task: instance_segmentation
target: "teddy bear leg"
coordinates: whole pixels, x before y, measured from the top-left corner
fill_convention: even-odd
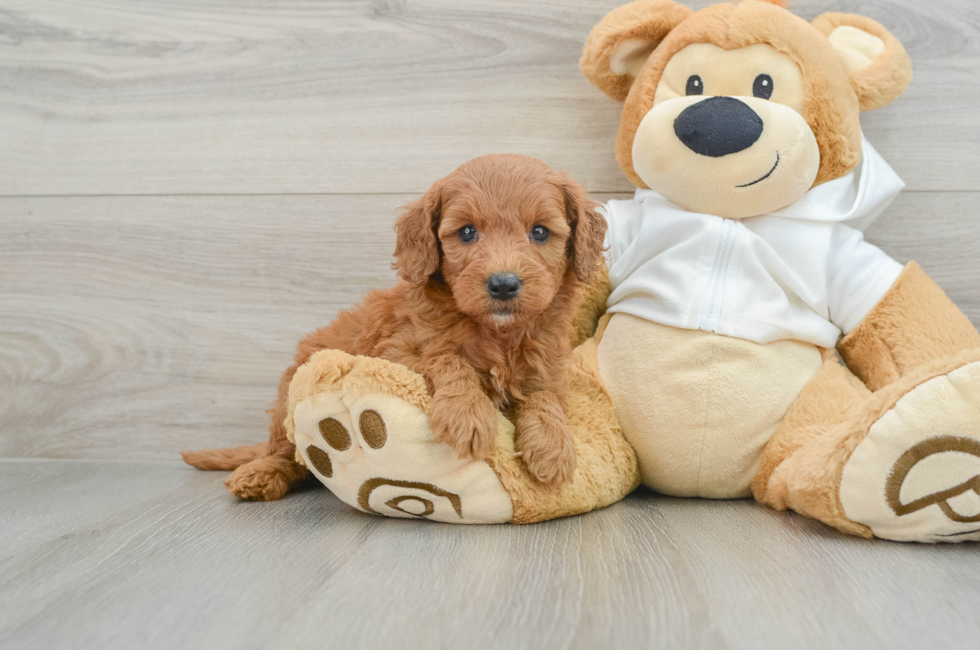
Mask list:
[[[854,525],[841,511],[831,478],[822,474],[828,470],[827,461],[821,455],[848,433],[847,422],[856,416],[872,397],[871,391],[839,362],[832,350],[824,351],[824,363],[793,403],[776,432],[767,445],[752,485],[753,494],[757,500],[781,510],[790,509],[821,520],[837,528],[853,534],[871,536],[867,527]]]
[[[569,375],[568,418],[579,462],[570,482],[553,488],[533,480],[514,448],[514,426],[501,415],[496,449],[485,462],[460,458],[451,447],[435,440],[427,419],[430,402],[423,377],[402,366],[379,359],[355,357],[330,349],[314,354],[297,372],[290,386],[286,430],[297,449],[297,459],[339,498],[360,511],[381,515],[458,523],[527,523],[585,512],[618,501],[638,484],[635,456],[618,431],[611,404],[597,379],[599,373],[589,374],[588,356],[579,351]]]
[[[756,483],[756,497],[779,508],[791,508],[850,533],[902,541],[949,542],[980,540],[980,334],[917,265],[910,264],[879,304],[840,344],[841,356],[869,388],[864,392],[844,368],[827,367],[827,374],[842,374],[853,393],[843,402],[838,399],[843,379],[830,386],[816,383],[793,410],[822,409],[824,424],[796,426],[789,414],[782,430],[772,441]]]
[[[875,536],[900,541],[941,542],[980,541],[980,350],[970,350],[923,366],[876,392],[873,400],[856,421],[852,437],[845,441],[844,464],[835,480],[840,504],[848,519],[867,526]]]
[[[876,394],[875,408],[860,428],[869,428],[843,467],[839,491],[842,504],[850,518],[866,523],[877,536],[906,541],[960,541],[980,539],[980,334],[965,315],[915,262],[908,264],[895,284],[856,329],[841,341],[838,348],[844,361]]]

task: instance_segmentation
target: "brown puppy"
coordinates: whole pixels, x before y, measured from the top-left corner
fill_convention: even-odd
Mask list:
[[[341,313],[331,325],[315,331],[299,343],[294,365],[283,375],[271,417],[269,442],[262,445],[184,453],[185,462],[203,469],[235,469],[225,484],[232,493],[244,499],[276,500],[308,474],[295,460],[295,448],[285,435],[288,387],[296,369],[320,349],[339,349],[350,354],[379,357],[405,365],[425,376],[433,399],[429,420],[437,439],[450,444],[460,455],[484,460],[492,450],[497,434],[497,411],[513,407],[519,448],[530,471],[540,482],[559,483],[571,478],[576,460],[565,417],[562,372],[571,350],[572,324],[583,284],[591,280],[601,258],[606,223],[582,187],[538,160],[518,155],[492,155],[473,159],[433,185],[422,198],[408,205],[398,221],[394,266],[403,280],[393,288],[370,292],[359,306]]]

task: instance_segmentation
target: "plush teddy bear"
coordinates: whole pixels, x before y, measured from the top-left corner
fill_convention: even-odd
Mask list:
[[[826,14],[809,23],[772,0],[719,4],[694,12],[669,0],[640,0],[610,12],[588,37],[580,66],[589,80],[611,98],[625,102],[615,152],[621,167],[638,189],[633,200],[608,202],[608,271],[589,291],[577,331],[585,339],[602,311],[595,334],[577,348],[569,377],[568,417],[579,461],[572,482],[550,489],[535,482],[521,464],[511,425],[501,416],[497,449],[486,463],[460,459],[445,445],[434,442],[426,421],[429,400],[422,378],[396,364],[323,350],[298,371],[290,387],[289,431],[301,460],[340,498],[366,512],[458,522],[530,522],[582,512],[618,501],[641,481],[662,494],[719,498],[748,497],[818,519],[849,534],[908,541],[980,541],[980,333],[914,262],[902,268],[860,234],[903,187],[896,175],[861,135],[858,113],[883,106],[900,96],[912,77],[904,47],[882,26],[860,15]],[[319,427],[323,421],[341,422],[353,442],[341,451]]]

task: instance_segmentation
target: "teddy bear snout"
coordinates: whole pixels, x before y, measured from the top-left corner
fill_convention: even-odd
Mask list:
[[[674,131],[678,138],[690,149],[698,154],[711,157],[719,157],[745,150],[752,146],[761,136],[763,129],[763,121],[759,115],[745,103],[735,98],[726,96],[714,96],[687,107],[674,120]]]

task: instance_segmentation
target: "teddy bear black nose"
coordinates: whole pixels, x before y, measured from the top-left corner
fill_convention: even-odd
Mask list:
[[[743,102],[732,97],[722,96],[715,96],[696,103],[683,110],[674,121],[674,131],[677,136],[686,146],[697,154],[713,157],[719,157],[745,150],[754,144],[759,138],[763,130],[763,121],[756,112]]]
[[[492,299],[505,301],[513,299],[519,293],[522,283],[519,277],[515,273],[497,273],[492,275],[487,281],[487,289]]]

